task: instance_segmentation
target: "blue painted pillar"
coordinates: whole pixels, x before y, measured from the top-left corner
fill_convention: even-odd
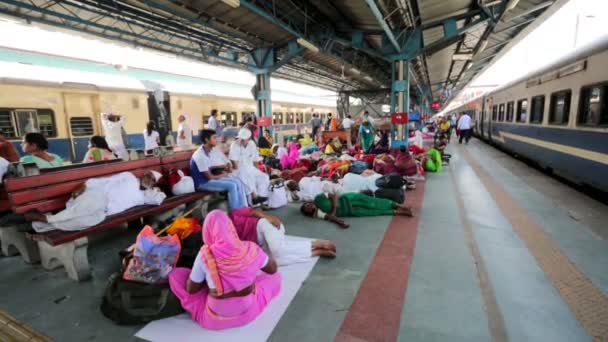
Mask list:
[[[256,75],[256,83],[252,91],[256,104],[256,115],[258,118],[263,117],[272,117],[271,87],[270,84],[271,71],[275,64],[275,51],[271,48],[256,48],[250,55],[250,64],[255,65],[255,67],[249,69]],[[269,127],[259,128],[259,135],[262,136],[264,129],[268,129],[272,132],[272,128],[270,125]]]
[[[391,113],[399,112],[400,113],[408,113],[410,109],[409,98],[410,98],[409,89],[409,61],[405,60],[396,60],[392,64],[391,107]],[[408,124],[391,124],[391,148],[398,148],[402,146],[407,146],[408,142]]]

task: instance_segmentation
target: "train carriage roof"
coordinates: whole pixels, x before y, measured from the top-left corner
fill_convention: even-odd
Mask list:
[[[5,84],[14,81],[26,81],[48,83],[52,85],[81,84],[94,86],[99,89],[118,89],[134,91],[147,91],[143,81],[151,81],[160,85],[163,90],[175,93],[197,95],[210,95],[252,100],[251,87],[247,85],[168,73],[150,70],[131,68],[122,71],[112,65],[89,61],[10,49],[0,48],[0,78]],[[277,90],[272,92],[273,101],[310,105],[336,107],[335,97],[312,96]]]

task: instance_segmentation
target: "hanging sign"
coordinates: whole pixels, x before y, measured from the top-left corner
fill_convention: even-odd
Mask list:
[[[403,112],[399,113],[391,113],[391,122],[394,124],[407,124],[408,122],[408,113],[406,112]]]
[[[263,127],[272,126],[272,117],[267,116],[269,117],[264,116],[266,117],[261,117],[257,118],[257,124],[259,127]]]

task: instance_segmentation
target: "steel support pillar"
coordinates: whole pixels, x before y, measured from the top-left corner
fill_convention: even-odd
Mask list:
[[[405,60],[399,60],[392,63],[391,107],[391,113],[409,113],[410,108],[409,75],[409,61]],[[408,142],[408,124],[391,124],[391,148],[398,148],[402,146],[407,146]]]
[[[255,98],[257,106],[256,107],[256,117],[271,117],[272,115],[271,91],[270,84],[270,73],[265,73],[261,74],[256,74],[256,91]]]
[[[342,119],[346,118],[349,113],[349,107],[350,103],[349,94],[344,92],[339,92],[338,95],[337,102],[337,106],[338,118]]]

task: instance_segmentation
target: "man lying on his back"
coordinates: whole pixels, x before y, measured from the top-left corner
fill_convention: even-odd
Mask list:
[[[155,171],[148,171],[139,179],[129,171],[107,177],[90,179],[80,188],[73,192],[71,197],[66,204],[67,208],[56,214],[44,214],[38,211],[30,211],[24,215],[27,221],[33,221],[32,228],[39,233],[54,230],[76,231],[86,229],[102,222],[107,216],[120,213],[136,206],[147,204],[152,205],[160,205],[166,196],[156,185],[157,181],[161,178],[161,174]]]

